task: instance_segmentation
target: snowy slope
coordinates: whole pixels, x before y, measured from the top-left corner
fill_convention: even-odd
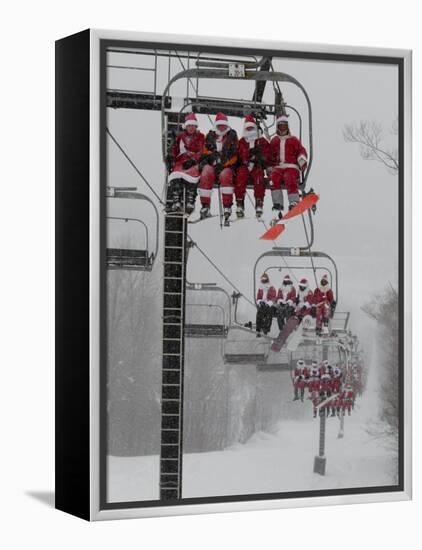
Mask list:
[[[306,490],[388,485],[394,483],[394,465],[392,453],[366,432],[366,412],[358,406],[353,415],[345,420],[345,439],[337,439],[339,422],[335,417],[327,420],[326,454],[327,458],[327,475],[323,477],[313,473],[313,462],[318,446],[318,421],[311,418],[299,421],[282,421],[273,434],[260,432],[251,437],[244,445],[238,444],[221,451],[187,454],[184,458],[184,497],[197,497]],[[141,457],[109,457],[109,472],[110,476],[109,501],[149,500],[158,498],[158,485],[159,471],[158,456]],[[295,403],[299,407],[308,407],[311,417],[311,405]]]

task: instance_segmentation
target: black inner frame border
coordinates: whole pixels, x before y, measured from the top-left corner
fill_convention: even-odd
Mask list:
[[[100,408],[100,425],[99,464],[100,510],[110,510],[203,504],[272,500],[283,500],[295,498],[302,498],[398,492],[404,491],[404,283],[404,145],[404,58],[370,55],[305,52],[262,48],[230,47],[176,43],[100,39],[100,222]],[[254,55],[271,56],[279,58],[395,65],[398,69],[398,109],[399,129],[398,133],[399,149],[398,198],[398,217],[399,233],[398,256],[399,263],[398,276],[399,306],[399,424],[398,485],[271,493],[246,494],[208,497],[183,498],[176,501],[153,500],[149,501],[107,502],[107,413],[106,409],[107,397],[107,366],[106,265],[106,194],[101,192],[106,181],[106,99],[106,54],[109,47],[174,50],[216,53],[228,55]]]

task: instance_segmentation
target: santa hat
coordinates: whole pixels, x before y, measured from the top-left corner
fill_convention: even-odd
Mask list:
[[[290,276],[290,275],[286,274],[283,280],[284,285],[285,284],[292,284],[292,282]]]
[[[297,362],[297,366],[304,366],[304,364],[305,364],[303,359],[299,359]]]
[[[184,123],[184,127],[188,126],[186,125],[191,125],[198,126],[198,121],[196,117],[195,113],[191,112],[191,113],[186,114]]]
[[[276,122],[277,125],[284,123],[288,124],[288,116],[286,115],[281,115],[277,117]]]
[[[300,287],[301,286],[303,286],[307,287],[308,285],[308,280],[306,278],[302,278],[299,282]]]
[[[225,125],[230,127],[230,125],[227,117],[224,113],[220,112],[219,112],[216,114],[214,126],[221,125]]]
[[[257,124],[255,118],[254,119],[253,115],[247,115],[244,120],[244,128],[257,128]]]

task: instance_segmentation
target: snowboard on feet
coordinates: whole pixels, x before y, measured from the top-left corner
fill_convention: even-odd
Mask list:
[[[260,238],[262,240],[274,240],[278,238],[285,229],[285,223],[295,217],[302,214],[314,206],[315,206],[319,199],[319,196],[314,193],[309,193],[295,206],[278,222],[265,232]]]

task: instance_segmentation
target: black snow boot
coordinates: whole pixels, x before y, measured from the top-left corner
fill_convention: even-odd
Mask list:
[[[202,205],[200,212],[200,219],[203,219],[201,220],[208,218],[210,215],[210,209],[209,205]]]
[[[283,209],[280,204],[274,204],[272,210],[273,218],[270,223],[270,225],[274,225],[283,218],[282,211]]]
[[[244,218],[245,214],[245,211],[244,200],[237,200],[236,203],[237,204],[236,213],[237,218]]]
[[[231,207],[225,207],[224,210],[224,226],[229,227],[230,225]]]
[[[191,214],[194,211],[195,207],[196,196],[197,196],[196,184],[189,184],[187,185],[186,196],[186,206],[185,210],[187,214]]]

